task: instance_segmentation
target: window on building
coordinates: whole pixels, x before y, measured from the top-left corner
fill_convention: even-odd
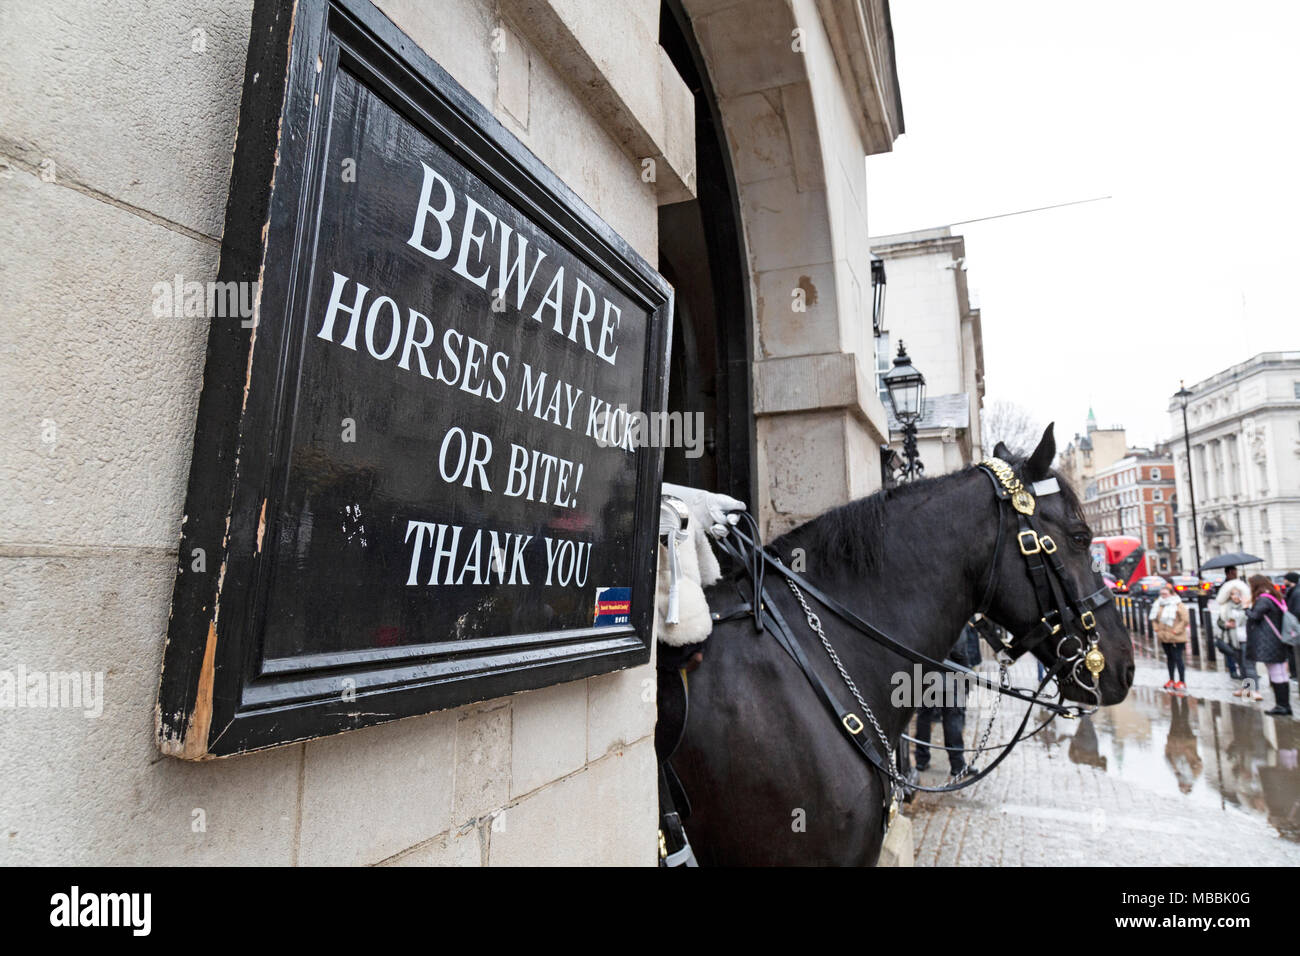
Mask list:
[[[1150,471],[1150,476],[1151,480],[1159,480],[1160,476],[1160,470],[1157,468],[1152,468]]]
[[[1267,533],[1271,532],[1268,509],[1267,508],[1260,508],[1260,527],[1261,533]]]
[[[1300,399],[1300,381],[1293,382],[1294,394],[1294,398]]]
[[[875,338],[876,358],[876,380],[879,397],[882,404],[886,409],[890,407],[887,390],[885,386],[883,377],[892,367],[892,357],[890,349],[890,337],[888,332],[882,332]]]
[[[1230,435],[1225,437],[1225,452],[1227,460],[1227,494],[1232,495],[1240,494],[1241,489],[1240,484],[1239,449],[1236,435]]]
[[[1158,501],[1163,500],[1163,490],[1160,488],[1155,488],[1153,491],[1153,500]]]
[[[1157,508],[1153,509],[1154,513],[1155,523],[1160,524],[1164,524],[1166,520],[1166,515],[1165,510],[1162,506]]]

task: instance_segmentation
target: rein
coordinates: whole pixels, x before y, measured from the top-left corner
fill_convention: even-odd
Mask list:
[[[726,614],[713,614],[715,623],[751,615],[760,634],[770,627],[776,639],[806,677],[850,741],[884,779],[887,809],[883,823],[886,828],[898,810],[898,789],[946,793],[974,785],[994,770],[1024,737],[1033,708],[1027,709],[1009,743],[985,746],[997,709],[974,754],[1000,748],[1001,753],[983,770],[964,773],[945,786],[929,787],[907,782],[900,775],[891,743],[825,634],[819,617],[804,598],[804,592],[842,621],[883,648],[929,669],[959,674],[1000,694],[1043,707],[1052,715],[1028,735],[1033,736],[1057,716],[1076,718],[1096,711],[1066,704],[1060,675],[1068,671],[1077,684],[1093,695],[1100,706],[1099,675],[1106,665],[1095,636],[1095,610],[1112,598],[1107,587],[1077,599],[1052,538],[1041,533],[1033,519],[1035,500],[1005,461],[987,457],[978,466],[992,481],[999,509],[993,561],[978,611],[982,616],[993,599],[1003,539],[1003,503],[1016,513],[1019,531],[1015,539],[1026,563],[1040,613],[1040,622],[1023,635],[1003,638],[997,654],[1002,679],[995,683],[980,673],[947,659],[940,661],[899,642],[802,577],[762,546],[756,520],[746,512],[741,516],[750,534],[733,525],[728,538],[717,542],[753,582],[753,600]],[[866,724],[852,706],[846,706],[811,666],[800,643],[764,584],[768,565],[785,580],[840,677],[877,735],[884,754],[865,731]],[[1058,637],[1055,660],[1033,692],[1009,685],[1008,666],[1049,637]],[[1033,490],[1041,495],[1060,491],[1055,479],[1036,484]],[[1042,696],[1045,686],[1057,682],[1059,701]],[[1072,654],[1065,652],[1069,641],[1078,643]],[[1083,672],[1091,674],[1091,682],[1084,681]]]

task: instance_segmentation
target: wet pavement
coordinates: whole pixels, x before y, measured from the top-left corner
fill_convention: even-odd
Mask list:
[[[1134,686],[1125,702],[1102,710],[1089,720],[1054,720],[1035,737],[1022,742],[989,777],[967,790],[949,794],[919,794],[905,812],[913,818],[916,865],[1300,865],[1300,720],[1264,716],[1273,702],[1266,688],[1263,703],[1243,702],[1230,694],[1236,685],[1220,670],[1188,667],[1187,696],[1173,696],[1161,688],[1168,678],[1164,665],[1139,646]],[[992,702],[981,695],[969,707],[964,738],[968,747],[983,732]],[[1001,707],[989,742],[1005,741],[1024,711],[1006,702]],[[944,753],[936,750],[924,784],[942,784],[948,766]],[[1033,685],[1034,664],[1026,660],[1016,667],[1016,684]]]

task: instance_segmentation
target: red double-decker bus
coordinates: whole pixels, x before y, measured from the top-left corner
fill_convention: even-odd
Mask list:
[[[1138,538],[1129,536],[1112,536],[1092,539],[1093,552],[1104,562],[1106,572],[1114,578],[1116,590],[1128,591],[1133,584],[1150,574],[1146,553]]]

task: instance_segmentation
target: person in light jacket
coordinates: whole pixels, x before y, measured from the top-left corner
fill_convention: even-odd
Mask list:
[[[1225,571],[1225,581],[1216,594],[1216,603],[1220,606],[1217,621],[1232,624],[1223,630],[1229,643],[1235,641],[1237,648],[1236,655],[1240,673],[1241,686],[1232,692],[1234,696],[1257,700],[1263,699],[1259,691],[1260,684],[1257,663],[1247,655],[1247,639],[1245,610],[1251,606],[1252,601],[1249,585],[1240,578],[1236,567],[1227,567]]]
[[[1272,716],[1291,716],[1292,712],[1289,702],[1289,678],[1287,666],[1287,646],[1280,638],[1285,605],[1272,582],[1267,576],[1258,574],[1249,579],[1253,601],[1247,613],[1247,640],[1249,657],[1266,664],[1276,705],[1265,713]]]
[[[1171,586],[1167,584],[1161,587],[1160,596],[1152,605],[1149,615],[1156,637],[1165,651],[1169,677],[1163,689],[1179,692],[1185,690],[1185,646],[1188,641],[1189,615],[1185,604],[1175,595]]]

